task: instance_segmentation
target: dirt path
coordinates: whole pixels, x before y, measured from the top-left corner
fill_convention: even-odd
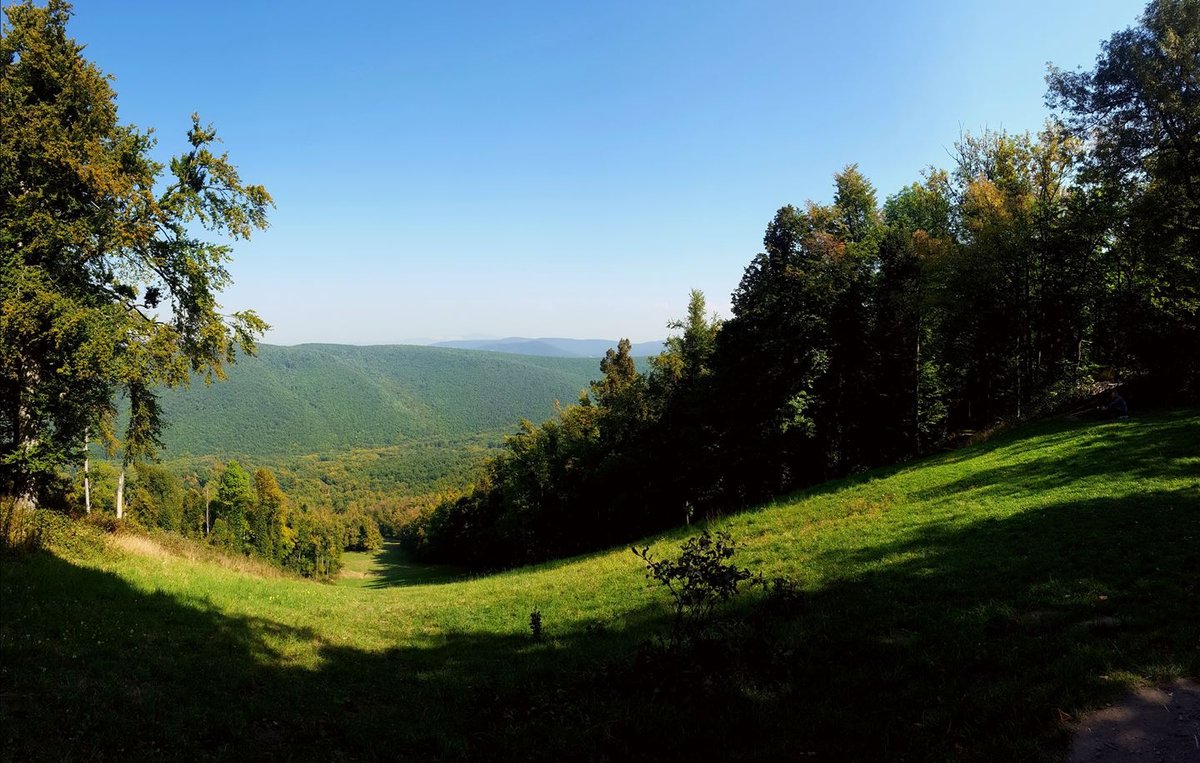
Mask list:
[[[1142,689],[1111,707],[1090,713],[1082,718],[1068,759],[1069,763],[1123,763],[1127,761],[1143,761],[1147,763],[1200,763],[1200,681],[1181,679],[1166,687]]]

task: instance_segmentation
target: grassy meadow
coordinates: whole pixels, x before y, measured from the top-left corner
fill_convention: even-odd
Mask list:
[[[757,573],[794,577],[803,593],[797,605],[779,609],[752,592],[733,605],[728,648],[716,655],[690,655],[678,665],[644,644],[669,626],[668,597],[645,579],[642,563],[625,548],[478,578],[412,564],[392,544],[376,555],[347,554],[347,573],[333,585],[246,570],[146,538],[102,537],[81,526],[54,536],[51,550],[4,557],[0,591],[3,700],[0,726],[5,759],[182,758],[630,759],[655,758],[966,760],[1051,760],[1064,754],[1072,719],[1139,684],[1200,672],[1200,417],[1194,409],[1110,423],[1049,422],[1003,433],[982,444],[831,483],[710,524],[740,542],[735,561]],[[669,555],[695,527],[649,540],[658,555]],[[542,614],[546,638],[532,639],[528,617],[536,607]]]

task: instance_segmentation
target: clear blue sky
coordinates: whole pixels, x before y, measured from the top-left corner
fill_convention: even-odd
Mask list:
[[[164,154],[180,150],[191,111],[215,123],[244,178],[267,185],[278,205],[269,230],[237,248],[227,308],[255,307],[274,327],[269,342],[335,341],[366,344],[477,336],[663,337],[667,320],[682,315],[690,287],[704,290],[713,308],[728,315],[728,299],[774,211],[783,204],[830,200],[832,173],[856,162],[884,197],[918,178],[922,167],[947,164],[960,130],[1036,130],[1044,121],[1045,64],[1091,67],[1103,39],[1135,22],[1144,4],[1103,0],[977,2],[595,2],[487,3],[429,2],[152,2],[81,0],[70,29],[94,62],[114,76],[122,120],[156,128]]]

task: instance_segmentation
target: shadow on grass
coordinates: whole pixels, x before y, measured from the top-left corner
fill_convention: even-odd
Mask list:
[[[1039,760],[1062,755],[1067,741],[1059,710],[1072,714],[1110,699],[1135,677],[1153,680],[1200,673],[1200,487],[1120,499],[1096,498],[1052,504],[1008,517],[961,526],[925,525],[901,540],[831,556],[823,564],[867,565],[870,569],[806,594],[799,613],[771,610],[762,599],[743,603],[728,651],[664,661],[636,651],[636,642],[667,627],[661,608],[632,613],[628,631],[610,632],[548,621],[549,641],[536,644],[525,634],[451,633],[375,653],[328,644],[319,632],[278,622],[224,615],[200,602],[136,590],[121,578],[43,553],[5,562],[0,585],[2,672],[0,731],[5,759],[175,758],[424,759],[794,759],[809,752],[828,760]],[[292,664],[315,643],[317,664]]]
[[[985,455],[1015,459],[1030,448],[1047,453],[1041,458],[991,470],[974,471],[971,476],[914,494],[913,498],[920,499],[983,487],[1003,488],[1008,482],[1039,489],[1051,488],[1089,477],[1103,475],[1122,475],[1155,478],[1195,475],[1200,481],[1200,467],[1196,462],[1200,454],[1200,421],[1193,408],[1149,413],[1122,421],[1075,420],[1060,418],[1038,422],[1009,429],[984,442],[942,453],[931,454],[804,488],[773,500],[772,504],[785,504],[811,497],[833,494],[863,484],[927,469],[959,464]],[[1054,453],[1055,448],[1077,442],[1079,450],[1066,456]]]
[[[369,571],[369,577],[364,587],[377,589],[402,586],[429,585],[453,582],[467,578],[470,574],[464,569],[448,565],[432,565],[413,561],[397,541],[387,541],[380,552],[375,555]]]
[[[957,494],[969,490],[983,489],[1010,495],[1039,492],[1099,477],[1156,479],[1193,478],[1200,483],[1200,419],[1177,417],[1166,421],[1140,422],[1134,420],[1104,423],[1076,424],[1059,435],[1039,438],[1037,450],[1044,454],[1033,460],[1020,460],[1016,453],[1011,457],[1018,462],[995,468],[973,471],[970,475],[917,494],[918,499]],[[1070,453],[1054,453],[1052,447],[1072,441]],[[1011,449],[1022,447],[1018,442],[996,447]]]
[[[596,659],[607,659],[631,649],[635,635],[546,626],[551,639],[536,644],[527,634],[448,633],[377,653],[328,643],[320,632],[275,621],[219,613],[205,602],[138,590],[119,576],[71,563],[47,552],[20,557],[4,556],[0,587],[0,698],[0,757],[5,760],[129,758],[452,759],[476,756],[490,750],[525,750],[523,738],[508,738],[506,721],[481,726],[478,719],[493,712],[496,695],[523,696],[528,686],[555,687],[563,674],[577,675]],[[637,634],[647,631],[659,613],[648,611],[627,616]],[[316,645],[317,664],[295,663],[293,654],[310,654]],[[558,751],[574,748],[572,739],[554,734]]]

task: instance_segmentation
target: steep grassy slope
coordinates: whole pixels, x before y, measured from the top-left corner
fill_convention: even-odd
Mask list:
[[[551,415],[555,401],[574,402],[587,383],[600,374],[595,359],[534,357],[428,347],[313,345],[286,347],[263,345],[257,357],[240,359],[225,382],[165,393],[163,402],[169,424],[165,437],[167,459],[187,455],[228,454],[269,455],[316,453],[352,448],[395,445],[414,440],[454,439],[486,432],[509,431],[522,416],[539,421]]]
[[[343,587],[259,577],[148,550],[80,544],[5,562],[0,587],[4,755],[11,758],[166,755],[410,758],[712,758],[947,760],[1034,760],[1061,755],[1068,734],[1063,719],[1104,702],[1131,685],[1200,671],[1200,412],[1187,412],[1109,424],[1050,423],[999,437],[989,443],[836,483],[716,523],[744,544],[736,560],[758,572],[795,576],[805,593],[798,609],[777,612],[753,597],[739,605],[743,623],[768,622],[762,639],[749,624],[731,631],[749,646],[730,669],[706,670],[704,659],[667,667],[634,646],[667,625],[666,598],[645,581],[639,562],[625,549],[459,582],[411,584],[420,576],[393,574],[391,588]],[[539,607],[549,638],[535,643],[529,636],[529,612]],[[395,557],[360,567],[384,583]],[[655,540],[656,551],[668,555],[685,532]]]

